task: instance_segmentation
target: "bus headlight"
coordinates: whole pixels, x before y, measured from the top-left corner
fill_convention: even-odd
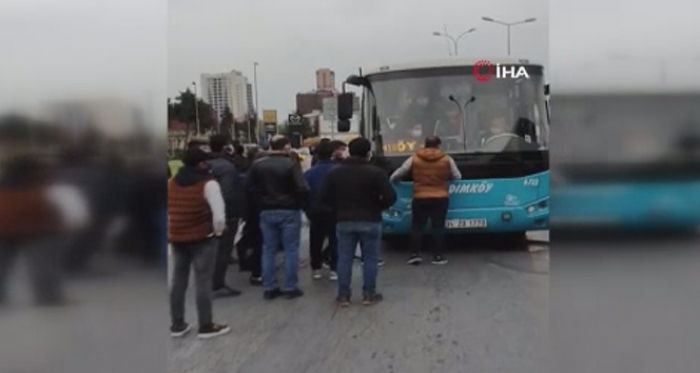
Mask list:
[[[526,208],[526,212],[529,214],[536,212],[537,208],[537,206],[533,205],[531,205]]]
[[[401,217],[402,216],[402,212],[393,208],[388,210],[384,213],[386,217],[393,219],[397,219]]]

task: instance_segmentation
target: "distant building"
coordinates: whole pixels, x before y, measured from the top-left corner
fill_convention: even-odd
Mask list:
[[[210,104],[214,109],[219,117],[223,114],[227,106],[230,108],[235,120],[244,120],[247,116],[251,108],[250,97],[252,92],[249,88],[248,79],[239,71],[233,70],[229,73],[211,74],[202,74],[201,79],[201,93],[199,92],[204,101]]]
[[[296,109],[299,114],[304,115],[309,114],[316,110],[317,111],[322,111],[323,107],[323,98],[335,96],[333,92],[325,91],[316,91],[318,92],[302,93],[298,93],[296,96]]]
[[[115,99],[96,99],[83,101],[59,102],[48,104],[42,113],[42,117],[66,130],[75,137],[79,137],[91,130],[96,130],[109,138],[124,138],[145,131],[147,124],[142,110],[128,102]]]
[[[321,68],[316,71],[316,91],[322,91],[335,92],[336,88],[335,87],[335,72],[327,68]]]

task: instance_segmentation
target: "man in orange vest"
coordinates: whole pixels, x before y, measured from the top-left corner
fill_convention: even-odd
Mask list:
[[[189,324],[185,322],[185,298],[191,268],[193,266],[197,293],[196,299],[200,338],[211,338],[230,332],[229,326],[215,324],[212,320],[212,281],[219,240],[226,227],[225,205],[220,186],[210,171],[210,166],[207,162],[210,158],[209,154],[199,148],[189,149],[183,160],[183,165],[168,183],[168,239],[172,246],[172,256],[173,274],[170,293],[171,323],[171,336],[182,337],[190,330]]]
[[[439,265],[448,263],[442,253],[446,214],[448,209],[448,189],[450,180],[461,180],[461,174],[452,158],[439,149],[441,142],[440,137],[426,137],[424,148],[420,149],[392,174],[391,179],[395,183],[412,174],[413,183],[412,220],[411,247],[412,254],[407,263],[413,265],[418,265],[423,262],[420,253],[426,223],[430,220],[434,239],[433,254],[433,264]]]

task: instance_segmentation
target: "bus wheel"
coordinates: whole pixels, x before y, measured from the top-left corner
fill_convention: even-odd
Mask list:
[[[528,244],[527,236],[525,231],[520,232],[508,232],[503,235],[503,239],[510,251],[511,250],[527,250],[529,245]]]

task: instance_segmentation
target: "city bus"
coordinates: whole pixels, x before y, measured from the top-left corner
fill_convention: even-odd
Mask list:
[[[557,128],[556,162],[552,169],[552,225],[563,230],[602,229],[609,231],[669,230],[693,232],[700,224],[700,92],[665,92],[657,90],[653,92],[636,91],[632,92],[564,92],[553,97],[554,107],[553,120]]]
[[[548,87],[545,83],[544,66],[522,59],[481,59],[451,58],[441,60],[381,66],[349,77],[345,83],[362,88],[360,134],[373,143],[373,162],[382,167],[390,174],[421,147],[426,137],[434,135],[442,139],[441,149],[454,159],[463,176],[449,185],[449,207],[446,224],[448,234],[473,232],[494,233],[524,237],[525,231],[548,230],[549,201],[549,150]],[[411,225],[412,181],[408,180],[394,185],[398,198],[396,204],[383,214],[383,231],[386,238],[399,238],[409,234]],[[349,129],[348,121],[352,114],[352,93],[344,93],[338,96],[338,131],[345,132]]]

